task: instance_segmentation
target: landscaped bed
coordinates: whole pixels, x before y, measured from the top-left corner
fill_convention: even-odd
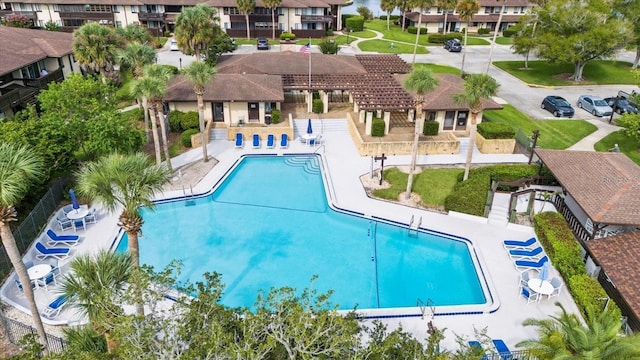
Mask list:
[[[516,77],[526,83],[531,84],[554,86],[571,85],[595,85],[618,84],[637,84],[637,80],[633,75],[631,68],[631,64],[627,62],[615,61],[594,60],[586,63],[583,73],[584,81],[576,82],[567,79],[574,72],[574,68],[573,64],[552,64],[546,61],[528,61],[529,69],[524,69],[524,61],[503,61],[493,62],[494,65]]]

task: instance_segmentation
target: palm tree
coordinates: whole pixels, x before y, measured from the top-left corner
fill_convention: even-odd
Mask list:
[[[457,1],[455,0],[438,0],[438,6],[442,9],[443,9],[445,17],[444,18],[444,24],[443,33],[446,34],[448,33],[448,28],[447,24],[448,12],[456,6]]]
[[[562,311],[560,316],[553,316],[549,319],[542,320],[536,319],[525,319],[524,326],[536,326],[539,338],[526,340],[517,344],[518,347],[526,347],[538,360],[555,359],[597,359],[601,360],[634,359],[640,358],[640,335],[622,336],[618,334],[623,324],[618,313],[611,311],[604,311],[600,312],[588,311],[585,325],[575,314],[568,314],[560,302],[555,303]]]
[[[486,71],[487,75],[488,73],[490,68],[494,46],[496,41],[497,35],[500,29],[502,19],[505,8],[506,2],[506,0],[503,0],[503,3],[501,7],[499,17],[497,22],[496,27],[494,30],[493,38],[490,46],[490,50],[489,59]]]
[[[456,6],[456,11],[457,9],[460,18],[466,21],[467,26],[464,33],[464,43],[462,59],[461,71],[461,75],[464,76],[464,66],[466,54],[467,44],[467,40],[470,22],[474,15],[479,11],[480,7],[479,3],[475,0],[461,0]]]
[[[17,213],[15,206],[27,193],[31,184],[42,176],[44,171],[40,158],[31,150],[23,146],[17,146],[7,143],[0,143],[0,236],[2,243],[22,286],[41,344],[46,347],[48,343],[46,335],[35,300],[30,278],[23,262],[9,223],[17,221]]]
[[[467,179],[469,173],[475,141],[477,117],[483,108],[482,99],[486,99],[496,95],[500,85],[492,77],[487,74],[472,74],[467,76],[464,82],[464,87],[462,92],[454,95],[454,101],[459,104],[468,106],[471,113],[470,122],[470,128],[469,147],[467,153],[464,176],[463,180]]]
[[[65,277],[61,285],[62,291],[67,298],[70,305],[78,309],[82,314],[86,315],[91,325],[96,332],[103,335],[106,339],[108,352],[111,353],[117,345],[112,339],[110,335],[114,319],[124,314],[122,307],[120,306],[122,294],[125,286],[131,275],[131,257],[125,253],[116,253],[106,250],[102,250],[94,256],[90,255],[77,256],[70,264],[71,271]]]
[[[401,29],[404,33],[405,28],[406,18],[406,12],[410,10],[412,5],[410,0],[396,0],[396,6],[402,13],[402,20]]]
[[[104,72],[110,70],[114,61],[116,50],[121,47],[121,38],[117,35],[113,29],[99,24],[95,22],[91,22],[82,26],[73,33],[73,54],[77,61],[87,70],[99,73],[103,75],[104,82]]]
[[[184,69],[184,73],[194,85],[194,91],[196,95],[198,104],[199,122],[201,137],[203,156],[203,163],[208,161],[206,138],[205,133],[204,108],[203,94],[206,86],[211,80],[215,73],[215,70],[207,64],[203,62],[193,62],[190,66]]]
[[[116,51],[116,61],[123,67],[127,67],[131,69],[135,79],[140,79],[143,74],[143,70],[144,66],[152,64],[156,59],[156,52],[154,48],[148,45],[135,42],[131,42],[124,47],[126,48]],[[144,113],[144,121],[145,133],[147,137],[147,143],[150,139],[149,128],[149,113],[145,110]],[[142,95],[140,103],[143,109],[147,108],[147,98]]]
[[[263,4],[268,8],[271,9],[272,21],[272,38],[275,39],[275,31],[276,27],[275,12],[282,2],[282,0],[263,0]]]
[[[145,27],[140,26],[136,25],[128,25],[123,28],[117,28],[116,33],[127,43],[131,43],[135,42],[141,44],[148,44],[151,40],[150,34]]]
[[[214,37],[219,27],[216,22],[218,21],[217,14],[215,9],[203,3],[200,3],[192,7],[184,7],[176,19],[175,32],[175,37],[181,50],[186,54],[196,56],[196,61],[200,61],[202,52],[206,50],[209,44]]]
[[[381,0],[379,5],[382,10],[387,12],[387,30],[390,30],[390,18],[391,14],[396,7],[396,1],[394,0]]]
[[[435,2],[435,0],[412,0],[413,6],[418,7],[419,11],[419,16],[418,20],[416,37],[414,47],[412,62],[412,64],[415,64],[415,61],[419,39],[419,37],[422,31],[421,28],[422,23],[421,22],[422,18],[423,10],[432,6]]]
[[[405,199],[410,199],[413,179],[413,174],[415,170],[419,137],[424,121],[423,108],[424,94],[435,89],[438,84],[438,80],[434,76],[431,70],[421,67],[419,68],[414,68],[406,79],[404,84],[407,89],[416,91],[417,95],[416,100],[416,109],[414,131],[414,139],[412,153],[412,158],[410,167],[406,193],[405,194]]]
[[[246,20],[247,34],[247,40],[251,39],[250,38],[249,16],[253,11],[256,5],[256,4],[255,0],[236,0],[236,4],[239,12],[240,12],[240,14],[244,15]]]
[[[166,160],[167,168],[172,172],[172,167],[167,142],[165,121],[160,117],[163,117],[162,99],[166,89],[167,83],[173,75],[170,69],[161,65],[148,65],[144,67],[143,73],[143,77],[133,82],[132,89],[132,93],[136,96],[145,96],[148,100],[148,110],[153,115],[152,127],[156,156],[156,163],[161,164],[160,147],[157,132],[157,123],[160,123],[162,140],[162,147]]]

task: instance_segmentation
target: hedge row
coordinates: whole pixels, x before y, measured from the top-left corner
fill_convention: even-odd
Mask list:
[[[394,21],[394,20],[398,20],[400,19],[400,15],[391,15],[389,18],[389,20]],[[382,20],[387,20],[387,15],[382,15],[378,18]]]
[[[521,178],[530,176],[537,175],[539,167],[536,165],[497,165],[493,166],[487,166],[471,170],[467,181],[462,181],[463,174],[461,173],[455,186],[451,194],[446,197],[444,206],[446,211],[454,211],[479,216],[483,216],[484,212],[484,207],[491,184],[491,179],[499,181],[514,181]]]
[[[418,28],[414,26],[411,26],[407,27],[407,32],[411,34],[417,34],[418,32]],[[420,29],[420,35],[427,34],[427,29],[428,28],[424,27]]]
[[[365,18],[362,16],[354,16],[346,19],[346,28],[354,32],[363,31],[364,29]]]
[[[503,30],[502,35],[505,37],[511,37],[515,35],[519,32],[520,28],[515,26],[509,26],[507,29]]]
[[[435,121],[425,121],[423,130],[423,134],[429,136],[434,136],[438,135],[439,129],[439,122]]]
[[[371,135],[374,137],[383,137],[385,134],[385,129],[386,125],[384,119],[374,118],[372,122]]]
[[[604,305],[601,299],[609,297],[597,280],[588,275],[581,255],[581,249],[574,237],[570,228],[561,214],[554,212],[543,212],[534,217],[535,233],[555,267],[566,281],[567,286],[582,314],[586,317],[589,311],[601,311]],[[611,301],[606,311],[615,312],[617,317],[621,316],[620,309]]]
[[[448,34],[435,34],[429,35],[429,42],[432,43],[438,43],[442,44],[446,41],[454,38],[460,40],[463,38],[463,34],[457,33],[450,33]]]
[[[175,110],[170,112],[169,119],[169,126],[171,132],[178,132],[190,129],[199,129],[199,119],[198,112],[194,111],[186,112]]]
[[[487,28],[479,28],[477,31],[478,34],[481,35],[485,35],[490,33],[491,31],[491,29]]]
[[[478,133],[482,135],[486,139],[511,139],[515,138],[515,130],[511,126],[507,124],[486,122],[481,122],[483,123],[478,124],[477,129]]]

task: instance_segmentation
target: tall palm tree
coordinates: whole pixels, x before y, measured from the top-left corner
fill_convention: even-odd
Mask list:
[[[184,7],[176,19],[175,32],[175,37],[181,50],[188,55],[196,55],[196,61],[201,61],[201,54],[205,51],[219,28],[217,24],[218,20],[216,10],[210,6],[200,3],[192,7]]]
[[[143,74],[143,70],[144,66],[152,64],[156,59],[156,52],[154,48],[148,45],[135,42],[131,42],[126,45],[124,49],[121,49],[116,52],[116,60],[122,67],[126,67],[131,69],[135,79],[140,79]],[[145,133],[147,137],[147,143],[150,139],[149,128],[149,114],[145,109],[144,113],[144,121]],[[147,108],[147,98],[143,95],[140,99],[140,103],[143,109]]]
[[[424,121],[423,108],[424,94],[435,89],[438,84],[438,80],[434,76],[431,70],[421,67],[419,68],[414,68],[406,79],[404,84],[407,89],[416,91],[417,95],[416,100],[416,109],[414,131],[414,139],[412,152],[412,156],[405,198],[409,199],[411,194],[413,175],[415,170],[419,138]]]
[[[486,71],[487,75],[488,74],[490,67],[492,59],[493,51],[497,36],[498,33],[500,29],[502,19],[506,4],[506,0],[503,0],[503,3],[501,7],[499,17],[497,22],[496,27],[494,30],[493,38],[490,46],[490,50],[488,63]]]
[[[454,95],[454,101],[459,104],[468,106],[471,113],[470,120],[470,127],[469,146],[467,152],[464,176],[463,181],[468,178],[475,141],[477,122],[477,117],[483,108],[482,99],[487,99],[496,95],[499,87],[497,81],[487,74],[471,74],[465,78],[463,91]]]
[[[96,72],[102,74],[104,79],[104,72],[110,70],[114,62],[116,50],[121,47],[122,41],[112,28],[101,25],[95,22],[91,22],[82,26],[73,33],[73,53],[75,58],[86,70]]]
[[[463,49],[461,71],[461,75],[464,76],[464,67],[466,54],[468,33],[471,20],[475,14],[479,11],[480,7],[479,3],[475,0],[461,0],[456,4],[456,9],[458,12],[460,18],[465,21],[467,25],[465,29],[464,38],[464,44]]]
[[[412,64],[415,64],[415,61],[419,39],[419,37],[422,31],[421,27],[422,23],[422,15],[425,8],[429,8],[435,4],[435,0],[412,0],[413,7],[418,7],[419,15],[418,20],[416,37],[414,47],[413,55],[412,60]]]
[[[247,34],[247,40],[251,39],[250,38],[250,34],[249,15],[253,12],[256,5],[256,1],[254,0],[236,0],[236,5],[240,14],[244,15],[246,20]]]
[[[538,339],[531,339],[518,343],[517,347],[526,347],[538,360],[557,359],[597,359],[602,360],[635,359],[640,358],[640,333],[629,336],[622,336],[618,334],[622,324],[619,314],[609,311],[596,312],[592,311],[587,312],[586,327],[575,314],[568,314],[565,309],[559,302],[555,303],[562,311],[559,316],[551,316],[551,319],[525,319],[524,326],[537,326]]]
[[[390,30],[390,18],[391,14],[396,7],[396,1],[394,0],[381,0],[379,5],[382,10],[387,12],[387,30]]]
[[[145,27],[130,24],[123,28],[117,28],[116,33],[127,43],[131,43],[136,42],[140,44],[146,44],[150,43],[151,39],[150,34]]]
[[[201,135],[201,139],[203,155],[203,163],[208,161],[206,137],[205,134],[204,107],[203,95],[205,90],[206,85],[210,82],[215,73],[214,68],[203,62],[193,62],[189,67],[185,68],[183,72],[194,85],[194,91],[196,95],[198,106],[199,120],[199,124]]]
[[[456,5],[457,1],[455,0],[438,0],[438,5],[443,11],[445,16],[444,19],[444,24],[443,33],[446,34],[448,33],[447,19],[449,10],[453,9]]]
[[[404,33],[405,28],[406,18],[406,13],[411,9],[412,5],[410,0],[396,0],[396,7],[401,11],[402,15],[402,20],[401,29]]]
[[[24,292],[41,344],[46,347],[48,343],[45,332],[35,300],[30,278],[28,274],[9,224],[18,220],[15,206],[26,194],[31,184],[42,176],[44,172],[41,159],[30,149],[23,146],[17,146],[7,143],[0,143],[0,237],[4,248],[15,270]]]
[[[162,149],[164,153],[168,170],[172,171],[171,159],[169,154],[166,134],[166,128],[163,116],[162,99],[166,90],[167,83],[173,75],[170,69],[164,66],[155,64],[145,66],[143,72],[143,77],[133,82],[132,89],[132,93],[136,96],[145,96],[148,100],[148,111],[150,111],[153,118],[152,127],[156,156],[156,163],[161,164],[160,147],[157,132],[157,123],[160,123],[162,142]]]
[[[72,260],[70,267],[71,271],[66,275],[61,285],[62,291],[67,297],[70,305],[78,309],[82,314],[86,315],[93,329],[104,336],[107,342],[107,349],[110,354],[117,345],[112,339],[110,335],[114,319],[124,314],[121,304],[121,297],[125,286],[131,275],[131,257],[125,253],[114,253],[105,249],[94,255],[81,255]]]
[[[267,8],[271,9],[272,23],[272,38],[275,39],[276,22],[275,17],[275,13],[277,9],[281,4],[283,0],[263,0],[263,3]]]

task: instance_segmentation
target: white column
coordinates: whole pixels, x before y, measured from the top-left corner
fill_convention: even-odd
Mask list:
[[[372,131],[373,113],[374,112],[366,112],[365,135],[371,135]]]
[[[329,109],[329,97],[327,92],[323,91],[320,92],[323,102],[323,113],[328,113]]]
[[[390,126],[390,120],[391,112],[387,112],[389,111],[385,112],[384,112],[385,130],[385,134],[386,136],[389,132]]]
[[[407,120],[410,122],[414,122],[414,119],[415,109],[411,109],[408,111],[408,115]]]
[[[363,123],[365,122],[365,118],[366,114],[364,111],[358,111],[359,123]]]

